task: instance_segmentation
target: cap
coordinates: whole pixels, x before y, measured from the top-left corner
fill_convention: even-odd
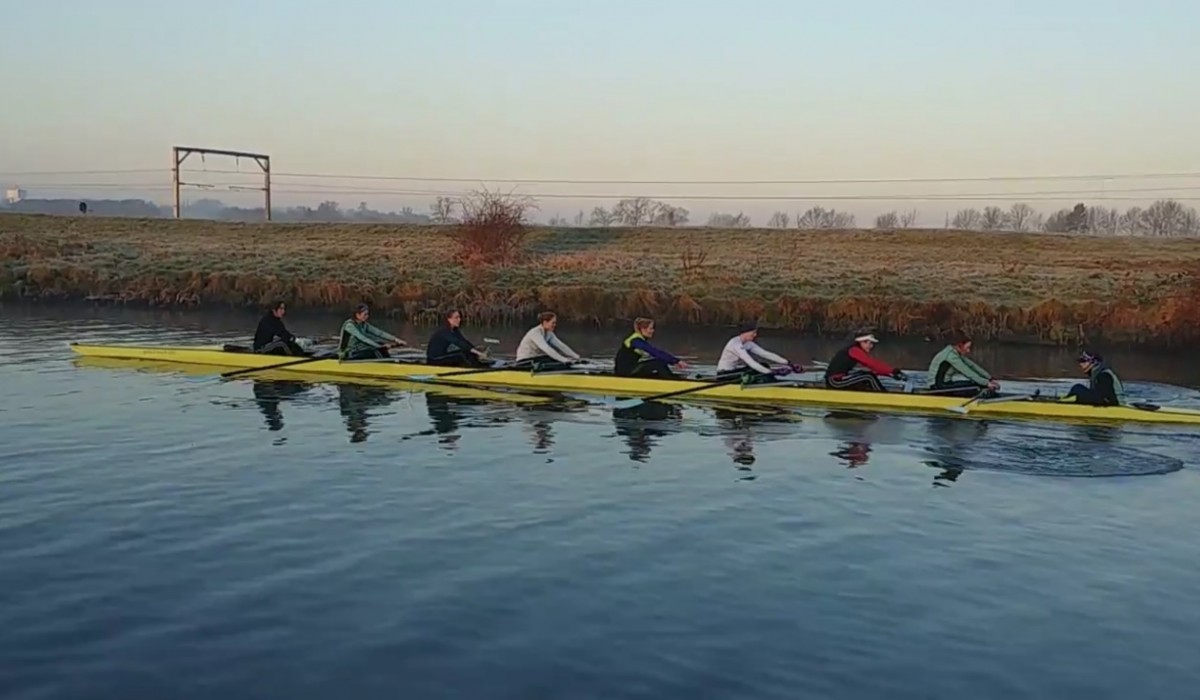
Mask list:
[[[739,335],[745,333],[756,331],[760,328],[757,321],[749,321],[739,324],[737,331]]]
[[[873,334],[868,332],[869,333],[862,333],[855,337],[855,342],[862,342],[869,341],[875,343],[879,343],[879,341]]]
[[[1078,357],[1078,362],[1081,364],[1087,364],[1101,360],[1102,358],[1098,355],[1084,349]]]

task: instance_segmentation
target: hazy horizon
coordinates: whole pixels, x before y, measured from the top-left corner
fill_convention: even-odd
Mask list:
[[[513,2],[502,7],[463,0],[417,6],[361,1],[330,8],[312,3],[169,5],[120,0],[87,8],[60,1],[37,4],[0,0],[0,16],[10,30],[0,48],[9,108],[0,112],[0,185],[24,187],[33,197],[140,197],[168,204],[170,147],[184,145],[256,151],[272,155],[275,204],[285,206],[335,199],[348,207],[363,201],[376,208],[425,207],[437,191],[455,194],[473,183],[294,177],[298,174],[478,179],[478,183],[539,196],[542,218],[610,205],[624,196],[649,195],[690,209],[694,224],[713,211],[748,213],[760,224],[776,209],[794,213],[818,204],[855,213],[863,225],[878,211],[918,209],[929,226],[961,207],[1011,203],[1016,195],[1046,213],[1077,200],[1122,208],[1163,198],[1195,200],[1200,177],[967,182],[702,185],[678,181],[897,179],[1184,173],[1200,172],[1200,147],[1192,136],[1200,91],[1183,74],[1200,56],[1194,37],[1200,6],[1182,2],[1001,2],[979,7],[941,1],[903,5],[870,0],[844,7],[802,2],[754,2],[718,8],[671,1],[580,7],[550,2]],[[259,182],[256,166],[243,161],[236,176],[232,159],[192,159],[184,167],[184,181],[214,185],[213,189],[186,188],[186,199],[215,198],[244,207],[258,204],[261,194],[226,189]],[[613,183],[504,183],[505,179],[609,180]],[[916,201],[920,197],[986,195],[975,201]],[[803,197],[803,201],[737,199],[768,196]]]

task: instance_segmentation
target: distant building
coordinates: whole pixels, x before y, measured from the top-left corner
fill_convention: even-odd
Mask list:
[[[15,204],[25,199],[27,194],[26,191],[17,187],[11,187],[6,190],[5,197],[5,201],[9,204]]]

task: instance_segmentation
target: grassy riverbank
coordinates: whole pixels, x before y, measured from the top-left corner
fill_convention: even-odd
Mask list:
[[[813,332],[842,333],[865,324],[898,335],[940,334],[961,327],[982,338],[1070,343],[1103,339],[1115,342],[1180,342],[1200,339],[1200,242],[1194,240],[956,232],[940,230],[838,231],[671,229],[534,229],[524,243],[524,260],[514,265],[465,267],[455,262],[456,246],[451,228],[355,224],[266,225],[195,221],[0,215],[0,297],[8,299],[97,299],[164,306],[256,306],[278,296],[296,307],[343,309],[361,300],[419,322],[434,319],[439,309],[455,304],[483,322],[524,321],[548,307],[568,319],[607,323],[649,313],[667,322],[726,324],[757,316],[766,324]]]

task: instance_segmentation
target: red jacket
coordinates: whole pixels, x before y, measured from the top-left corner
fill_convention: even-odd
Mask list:
[[[856,346],[850,349],[849,354],[852,359],[869,369],[877,375],[890,376],[895,372],[894,368],[883,362],[873,357],[859,346]]]

